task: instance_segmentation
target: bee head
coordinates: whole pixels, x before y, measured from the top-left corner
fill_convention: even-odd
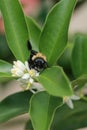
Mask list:
[[[29,60],[29,64],[30,70],[32,68],[38,71],[39,72],[43,71],[46,67],[47,69],[47,64],[46,57],[41,53],[36,53],[36,54],[32,56],[31,60]]]

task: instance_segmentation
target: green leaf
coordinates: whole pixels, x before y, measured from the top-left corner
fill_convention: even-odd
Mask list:
[[[71,57],[73,46],[73,44],[72,43],[68,43],[64,51],[64,52],[58,60],[58,65],[62,66],[64,69],[65,71],[66,69],[66,72],[70,70],[71,70]]]
[[[50,68],[49,68],[44,71],[38,78],[39,81],[43,86],[46,90],[47,91],[54,96],[62,96],[60,97],[65,96],[70,96],[72,94],[72,90],[71,85],[67,77],[63,71],[62,68],[58,67],[59,66],[55,66]]]
[[[72,53],[71,66],[72,64],[72,70],[75,77],[80,77],[82,75],[87,74],[87,36],[85,35],[77,34],[79,35],[76,35],[74,42],[74,47]]]
[[[5,34],[3,33],[4,34],[0,34],[0,59],[1,59],[11,62],[14,58],[14,57],[9,48],[6,41]]]
[[[40,27],[38,25],[31,17],[26,17],[27,27],[28,27],[29,37],[33,50],[39,51],[39,39],[41,31]]]
[[[23,114],[28,112],[29,106],[29,101],[31,97],[32,94],[28,91],[24,91],[26,92],[21,92],[11,95],[7,97],[3,100],[0,102],[0,122],[3,122],[8,120],[19,115]]]
[[[7,77],[3,76],[5,77],[0,77],[0,83],[5,83],[13,79],[13,77],[9,77],[11,76]]]
[[[32,122],[34,129],[35,130],[49,130],[50,128],[51,123],[54,115],[55,109],[61,105],[62,103],[62,99],[57,97],[50,96],[49,94],[45,92],[40,92],[42,93],[38,93],[33,96],[31,100],[30,109],[30,114]]]
[[[72,110],[65,105],[57,109],[57,111],[55,113],[54,120],[52,125],[51,130],[75,130],[80,128],[87,127],[87,101],[81,100],[77,101],[74,101],[74,109],[72,109]]]
[[[0,61],[0,81],[5,78],[11,78],[12,77],[11,72],[12,65],[9,63],[5,61],[1,60]]]
[[[64,49],[66,46],[67,42],[68,28],[72,12],[76,2],[76,0],[61,0],[60,2],[55,5],[49,13],[46,19],[45,24],[43,30],[41,34],[40,40],[39,44],[40,42],[40,51],[44,54],[46,55],[48,63],[50,64],[48,65],[53,65],[57,60],[61,54],[64,50]]]
[[[0,0],[0,8],[3,16],[5,28],[6,36],[8,43],[9,46],[15,57],[20,60],[24,62],[24,61],[28,59],[29,53],[27,49],[27,43],[28,37],[28,33],[26,24],[23,12],[19,3],[18,0]]]

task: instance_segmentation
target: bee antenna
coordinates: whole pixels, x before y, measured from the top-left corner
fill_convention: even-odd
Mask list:
[[[30,50],[31,52],[32,48],[30,41],[28,39],[27,44],[28,50]]]

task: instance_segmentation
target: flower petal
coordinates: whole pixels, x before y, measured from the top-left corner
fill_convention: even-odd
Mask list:
[[[72,100],[69,98],[68,99],[66,102],[66,103],[69,107],[69,108],[73,109],[74,107]]]
[[[29,79],[30,77],[29,73],[25,73],[22,77],[22,79]]]
[[[25,61],[25,65],[28,72],[30,71],[30,69],[27,61]]]
[[[20,61],[18,59],[17,63],[17,67],[23,71],[26,70],[26,66]]]
[[[72,100],[79,100],[81,98],[79,96],[73,95],[71,97]]]
[[[31,79],[30,77],[29,81],[32,85],[34,81],[32,78]]]

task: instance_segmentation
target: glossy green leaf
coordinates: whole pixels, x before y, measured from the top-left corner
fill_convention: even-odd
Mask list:
[[[81,100],[77,101],[74,101],[74,109],[72,109],[72,110],[65,105],[57,109],[56,114],[55,112],[54,120],[52,125],[51,130],[75,130],[80,128],[87,127],[87,101]]]
[[[71,56],[73,47],[73,43],[68,43],[64,51],[64,52],[58,60],[58,65],[62,66],[64,69],[65,70],[67,71],[71,69]]]
[[[76,1],[77,0],[61,0],[60,2],[55,5],[49,13],[46,19],[44,27],[42,32],[41,35],[39,43],[40,43],[40,51],[44,54],[46,55],[48,63],[50,64],[48,65],[53,65],[57,60],[61,54],[64,50],[65,46],[66,48],[67,41],[68,29],[69,23],[73,9],[75,5]]]
[[[3,34],[0,34],[0,59],[2,59],[10,62],[14,59],[15,59],[8,46],[7,43],[4,32]]]
[[[28,91],[24,91],[26,92],[21,92],[11,95],[7,97],[3,100],[0,102],[0,122],[3,122],[8,120],[19,115],[23,114],[28,112],[29,106],[29,101],[31,97],[32,94]]]
[[[38,78],[39,81],[43,86],[46,90],[47,91],[51,94],[55,96],[68,96],[72,94],[72,90],[71,85],[67,77],[63,71],[62,68],[58,67],[59,66],[55,66],[50,68],[49,68],[44,71]]]
[[[18,0],[0,0],[0,7],[3,17],[5,28],[6,36],[8,43],[9,46],[15,57],[20,60],[24,62],[24,61],[28,59],[29,53],[27,49],[27,43],[28,37],[28,33],[26,24],[23,12],[19,3]]]
[[[11,71],[12,65],[9,63],[5,61],[1,60],[0,61],[0,79],[5,78],[11,78],[12,76],[11,75]]]
[[[39,51],[39,39],[41,32],[41,30],[37,23],[30,17],[26,17],[26,20],[29,34],[29,39],[31,43],[33,50]]]
[[[31,100],[30,109],[30,114],[32,122],[34,129],[35,130],[49,130],[50,128],[51,123],[54,115],[55,110],[58,106],[59,108],[62,103],[62,99],[57,97],[50,96],[49,94],[45,92],[40,92],[42,93],[38,93],[33,96]]]
[[[74,47],[72,53],[72,61],[71,59],[72,70],[75,77],[80,77],[82,75],[87,74],[87,36],[78,34],[79,35],[76,35],[74,42]]]

